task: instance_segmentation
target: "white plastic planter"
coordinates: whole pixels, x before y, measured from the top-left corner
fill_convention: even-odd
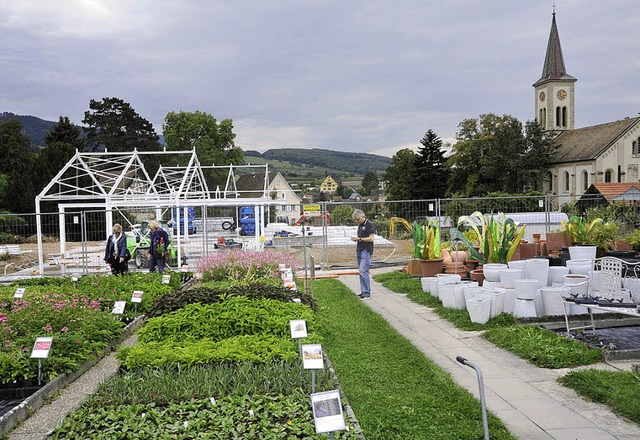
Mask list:
[[[524,268],[525,260],[514,260],[508,262],[508,267],[511,269],[519,269],[523,271],[524,274]]]
[[[541,297],[543,302],[544,308],[544,314],[551,316],[560,315],[564,315],[564,307],[562,297],[563,291],[567,289],[560,287],[545,287],[540,289]]]
[[[524,278],[533,279],[538,280],[538,288],[547,286],[548,280],[549,264],[549,260],[545,258],[534,258],[525,260],[525,269]]]
[[[537,317],[534,301],[532,300],[516,299],[514,306],[514,316],[519,317],[527,318],[528,317]]]
[[[421,280],[421,285],[423,292],[430,292],[431,286],[431,281],[434,280],[437,282],[437,278],[435,277],[423,277],[419,280]]]
[[[451,308],[455,308],[455,287],[461,282],[451,281],[449,282],[439,282],[438,287],[439,297],[444,307]]]
[[[549,269],[548,286],[554,286],[554,284],[561,286],[563,285],[563,276],[569,274],[569,268],[564,266],[550,266]]]
[[[523,279],[514,280],[514,289],[516,292],[516,298],[520,299],[529,300],[535,300],[536,292],[538,288],[538,280],[534,279],[523,278]]]
[[[579,259],[573,260],[574,259],[566,261],[566,267],[569,268],[569,274],[579,274],[588,275],[593,268],[593,263],[591,259]]]
[[[504,306],[506,291],[508,289],[500,288],[495,288],[492,294],[491,305],[491,317],[498,316],[504,312]]]
[[[582,259],[587,259],[592,260],[596,258],[597,246],[569,246],[568,248],[571,260]]]
[[[492,301],[490,297],[478,296],[468,300],[466,303],[467,310],[469,314],[471,322],[482,324],[487,323],[491,316],[491,305]]]
[[[504,312],[510,314],[514,315],[514,310],[516,298],[516,293],[515,289],[504,289],[506,290],[504,300]]]
[[[436,277],[427,277],[428,279],[428,290],[431,295],[437,298],[439,298],[439,293],[438,289],[439,279]]]
[[[582,274],[569,274],[564,276],[564,285],[569,287],[571,295],[586,296],[588,292],[588,287],[589,276]],[[570,310],[570,314],[574,315],[577,314],[584,314],[588,313],[588,309],[584,306],[579,305],[575,304],[571,304]],[[581,283],[586,283],[577,287],[576,285]]]
[[[504,269],[499,271],[500,277],[500,284],[505,288],[513,289],[514,287],[513,280],[522,278],[522,269]]]
[[[483,265],[483,269],[485,280],[492,282],[500,282],[500,276],[499,271],[509,268],[506,264],[498,263],[491,263]]]

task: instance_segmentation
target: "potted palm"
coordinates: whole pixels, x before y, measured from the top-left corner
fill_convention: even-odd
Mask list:
[[[596,218],[590,221],[586,218],[575,215],[570,217],[568,221],[563,219],[561,225],[562,229],[569,237],[570,244],[569,249],[570,259],[592,259],[596,258],[597,250],[598,247],[596,243],[598,235],[605,224],[601,218]]]
[[[435,219],[430,222],[427,218],[421,223],[415,221],[412,225],[413,246],[411,255],[420,260],[421,268],[423,277],[432,277],[442,272],[443,265],[442,264],[443,260],[441,254],[442,246],[439,222]]]

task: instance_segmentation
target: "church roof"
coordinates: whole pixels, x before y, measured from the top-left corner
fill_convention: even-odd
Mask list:
[[[542,74],[539,80],[532,85],[535,87],[548,81],[555,80],[577,81],[577,79],[567,74],[563,57],[559,36],[556,23],[555,12],[553,14],[552,23]]]
[[[551,163],[561,163],[591,160],[595,159],[618,140],[625,132],[640,122],[640,117],[634,118],[626,118],[622,120],[577,129],[562,131],[553,142],[560,147]]]

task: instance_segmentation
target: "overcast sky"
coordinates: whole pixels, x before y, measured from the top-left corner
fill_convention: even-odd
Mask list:
[[[459,122],[488,112],[513,115],[523,122],[534,118],[534,83],[541,75],[552,18],[552,2],[500,0],[104,0],[0,0],[0,110],[56,121],[63,115],[80,124],[90,100],[116,96],[126,101],[161,134],[163,120],[169,111],[204,111],[220,119],[233,118],[237,144],[245,150],[284,147],[313,147],[391,155],[401,148],[417,145],[428,128],[446,140],[455,136]],[[576,77],[576,127],[581,127],[636,116],[640,110],[640,17],[638,0],[556,0],[558,28],[568,74]]]

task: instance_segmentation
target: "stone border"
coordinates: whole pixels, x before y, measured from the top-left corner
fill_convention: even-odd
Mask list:
[[[88,359],[75,371],[69,374],[63,373],[48,383],[0,418],[0,436],[3,436],[11,431],[41,407],[44,405],[46,400],[76,380],[95,365],[118,345],[127,338],[141,326],[145,319],[144,314],[136,318],[124,328],[121,336],[117,339],[111,342],[103,351],[94,353],[94,356]]]
[[[367,440],[363,432],[358,420],[355,415],[341,386],[336,373],[327,355],[323,350],[324,359],[327,364],[328,370],[340,393],[340,397],[345,409],[348,416],[352,420],[357,431],[358,438],[361,440]]]

